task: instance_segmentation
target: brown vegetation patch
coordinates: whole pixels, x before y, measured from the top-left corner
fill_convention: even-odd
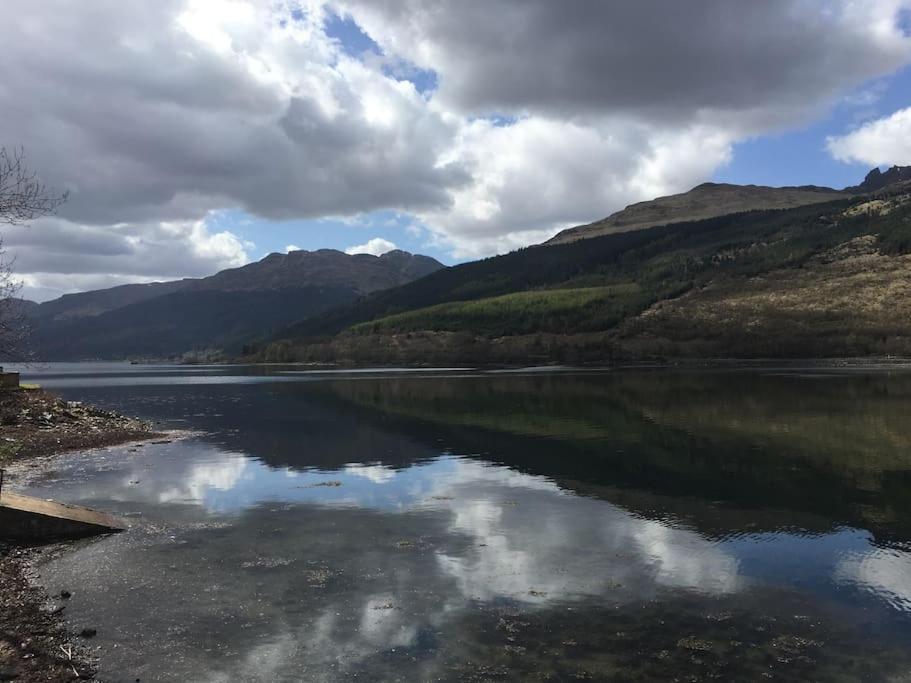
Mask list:
[[[778,357],[886,356],[911,354],[911,256],[884,256],[870,252],[872,244],[862,236],[833,250],[846,257],[809,268],[782,269],[751,278],[718,280],[673,300],[661,302],[620,326],[619,341],[626,352],[632,355]]]

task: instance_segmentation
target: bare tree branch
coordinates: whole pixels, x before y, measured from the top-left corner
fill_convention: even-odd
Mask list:
[[[23,148],[14,149],[11,153],[4,147],[0,147],[0,222],[15,225],[26,223],[36,218],[54,213],[61,204],[66,201],[68,194],[52,195],[38,178],[37,174],[29,169],[25,163],[25,157]]]
[[[67,198],[69,193],[58,195],[51,193],[38,177],[26,164],[24,150],[20,147],[10,152],[4,147],[0,147],[0,224],[14,225],[24,225],[37,218],[54,213]],[[13,272],[14,260],[8,257],[0,235],[0,358],[10,360],[24,360],[28,354],[26,345],[29,329],[25,303],[17,297],[22,286],[15,278]]]

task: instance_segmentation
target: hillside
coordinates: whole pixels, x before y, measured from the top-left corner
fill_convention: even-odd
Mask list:
[[[611,234],[639,230],[672,223],[695,221],[725,215],[755,210],[784,209],[837,200],[841,193],[828,188],[811,187],[788,187],[778,188],[750,185],[743,186],[726,184],[704,183],[685,193],[673,195],[631,205],[620,211],[593,223],[564,230],[549,240],[546,244],[559,244]]]
[[[33,305],[30,311],[30,316],[42,321],[63,321],[99,315],[109,311],[171,293],[184,287],[190,280],[179,280],[179,281],[131,284],[104,289],[63,295],[57,299]]]
[[[563,230],[545,244],[561,244],[578,240],[682,222],[688,222],[749,211],[792,208],[836,200],[843,195],[858,195],[875,192],[894,184],[911,181],[911,167],[894,166],[884,172],[876,168],[872,169],[860,184],[839,190],[819,186],[781,187],[704,183],[687,192],[636,203],[599,221]]]
[[[332,250],[274,253],[257,262],[220,272],[207,278],[133,285],[69,295],[29,308],[32,327],[32,347],[37,358],[44,360],[96,358],[168,357],[195,350],[222,350],[235,354],[249,341],[268,338],[284,326],[342,304],[348,304],[372,292],[406,283],[444,267],[432,258],[396,251],[377,257],[365,254],[351,255]]]
[[[417,283],[374,294],[357,304],[316,316],[286,330],[259,354],[262,358],[367,362],[487,363],[508,362],[570,362],[679,357],[818,357],[911,354],[911,256],[911,184],[897,183],[867,194],[837,193],[834,200],[787,209],[751,211],[624,232],[565,243],[534,247],[437,272]]]

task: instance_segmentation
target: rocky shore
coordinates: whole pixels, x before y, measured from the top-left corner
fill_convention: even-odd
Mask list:
[[[0,391],[0,466],[22,459],[50,455],[66,451],[107,446],[149,438],[154,435],[150,424],[142,421],[74,402],[67,402],[39,388]]]
[[[66,546],[24,547],[4,542],[0,537],[0,681],[57,682],[94,679],[95,667],[90,645],[93,632],[74,634],[67,630],[63,617],[69,593],[49,597],[38,584],[34,564],[43,554],[60,551]],[[62,452],[114,445],[157,437],[149,423],[74,402],[68,402],[40,389],[0,390],[0,467]]]

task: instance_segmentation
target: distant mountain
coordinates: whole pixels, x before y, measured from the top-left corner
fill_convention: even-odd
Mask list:
[[[256,356],[263,359],[371,363],[435,363],[452,364],[580,362],[608,363],[616,360],[678,358],[911,356],[911,181],[907,181],[910,168],[899,168],[869,174],[862,184],[841,192],[812,187],[780,189],[704,185],[690,193],[641,205],[607,228],[608,234],[527,248],[504,255],[455,266],[413,283],[373,294],[359,301],[303,320],[283,331]],[[766,198],[767,208],[743,212],[744,201],[724,202],[733,197]],[[692,216],[724,209],[728,214],[697,219]],[[704,203],[714,195],[722,208]],[[782,209],[791,200],[802,205]]]
[[[284,326],[382,289],[399,286],[445,267],[431,258],[396,250],[378,257],[365,254],[349,255],[336,250],[300,251],[283,254],[274,253],[257,262],[220,272],[206,278],[124,286],[63,296],[56,300],[27,307],[33,326],[32,342],[36,356],[42,360],[98,358],[161,357],[202,349],[221,349],[237,353],[245,342],[267,337]]]
[[[34,317],[59,321],[83,317],[89,317],[180,291],[216,290],[221,291],[242,291],[292,289],[307,286],[338,286],[362,294],[403,284],[433,272],[444,266],[433,258],[397,250],[391,251],[378,257],[366,254],[348,255],[335,250],[326,249],[315,251],[296,250],[286,254],[272,253],[261,260],[241,267],[221,271],[209,277],[143,284],[129,284],[111,288],[64,295],[57,299],[39,304],[37,310],[30,311]]]
[[[403,284],[427,275],[443,267],[439,262],[430,257],[412,254],[399,250],[390,251],[378,257],[367,254],[350,255],[334,250],[325,249],[316,251],[292,251],[286,254],[272,253],[261,260],[239,268],[224,270],[214,275],[188,284],[187,289],[195,290],[244,291],[310,286],[336,286],[355,289],[360,295]]]
[[[881,172],[878,167],[871,170],[860,185],[845,188],[844,192],[857,194],[869,192],[874,192],[883,188],[900,183],[911,182],[911,166],[893,166],[885,172]]]
[[[594,237],[638,230],[673,223],[699,220],[753,210],[784,209],[830,201],[842,197],[842,192],[830,188],[811,186],[774,188],[765,186],[704,183],[685,193],[658,198],[650,201],[637,203],[596,222],[563,230],[545,244],[561,244]]]
[[[64,321],[77,318],[97,316],[105,312],[174,292],[185,286],[188,280],[142,284],[131,284],[105,289],[64,295],[57,299],[39,304],[31,311],[31,315],[42,320]]]

